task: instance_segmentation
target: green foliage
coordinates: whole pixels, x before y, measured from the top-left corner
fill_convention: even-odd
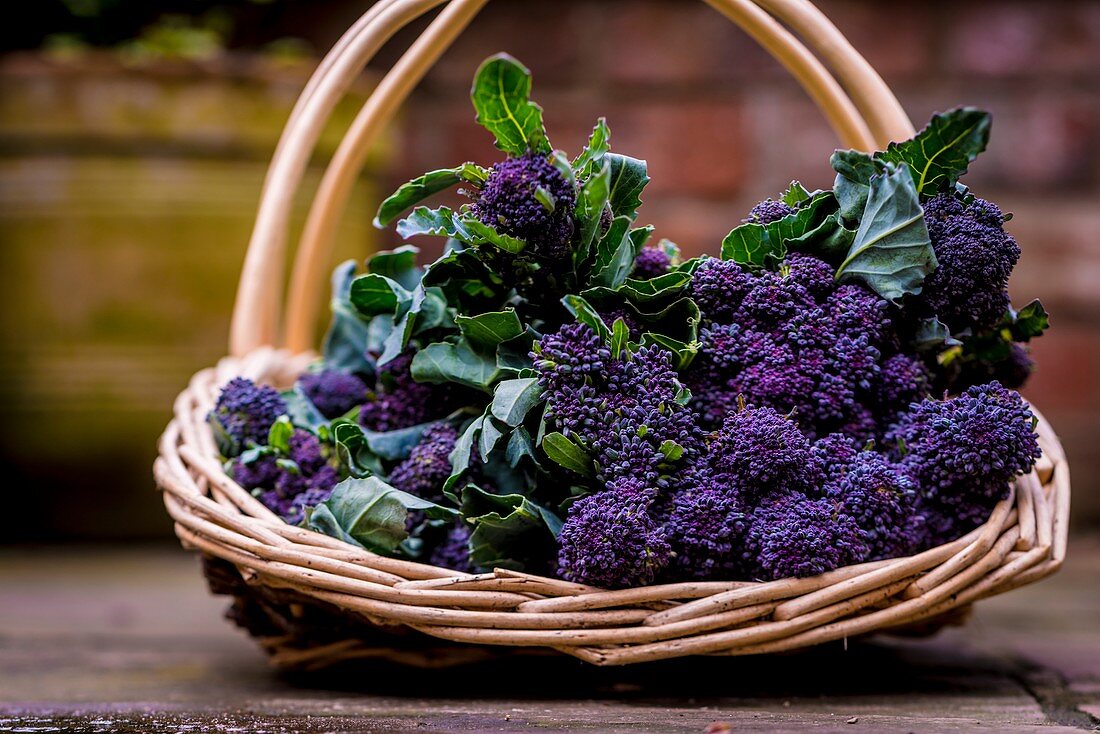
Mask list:
[[[529,70],[507,54],[498,54],[485,61],[478,70],[470,93],[477,115],[475,120],[495,136],[497,147],[509,154],[520,155],[528,151],[549,153],[551,149],[543,123],[541,107],[530,101],[532,82]]]

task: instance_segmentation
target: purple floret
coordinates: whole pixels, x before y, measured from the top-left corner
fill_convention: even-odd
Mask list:
[[[846,284],[840,286],[825,300],[825,307],[837,333],[865,334],[874,345],[887,345],[893,338],[893,325],[890,313],[890,304],[860,284]]]
[[[704,258],[692,276],[690,295],[701,310],[703,318],[724,323],[728,323],[739,309],[742,301],[753,285],[755,278],[732,261],[724,261],[713,258]]]
[[[389,483],[396,488],[425,499],[436,500],[441,498],[443,485],[451,473],[452,467],[449,456],[454,449],[458,434],[457,430],[453,425],[446,423],[437,423],[425,430],[420,440],[410,453],[409,457],[396,466],[389,476]]]
[[[283,518],[288,524],[299,525],[304,520],[306,509],[314,507],[329,499],[335,485],[326,487],[312,487],[295,497],[289,502],[289,506],[283,514]]]
[[[945,400],[926,399],[911,406],[889,433],[887,440],[901,466],[914,479],[923,504],[956,519],[956,536],[985,521],[996,502],[1007,497],[1010,480],[1030,470],[1041,454],[1034,429],[1034,416],[1019,394],[993,382],[970,388],[959,396]]]
[[[472,573],[476,572],[470,561],[469,554],[469,541],[471,533],[469,525],[462,521],[456,521],[449,529],[446,536],[432,551],[428,560],[429,564],[465,573]]]
[[[748,217],[742,220],[745,223],[768,224],[779,220],[795,212],[794,208],[784,202],[774,200],[769,198],[764,200],[753,206],[749,213]]]
[[[759,276],[740,304],[738,320],[762,328],[770,329],[782,325],[797,314],[814,306],[814,301],[807,289],[794,280],[775,272],[763,272]]]
[[[841,503],[844,513],[853,518],[863,532],[863,538],[869,549],[868,561],[902,556],[911,553],[918,543],[909,524],[909,518],[913,514],[914,486],[908,475],[874,451],[863,451],[853,460],[849,469],[840,481],[830,486],[828,497]]]
[[[678,571],[677,578],[708,579],[728,578],[738,575],[743,568],[742,549],[743,537],[748,525],[748,515],[732,488],[720,485],[708,474],[702,473],[696,485],[674,495],[666,525],[674,554],[673,562]]]
[[[644,247],[635,259],[634,268],[631,274],[632,279],[648,280],[668,273],[672,262],[670,255],[659,247]]]
[[[494,165],[473,206],[474,213],[481,222],[505,234],[528,242],[530,253],[551,260],[558,260],[569,254],[574,228],[573,212],[576,204],[575,188],[549,160],[546,155],[532,152],[516,157],[511,157]],[[554,203],[552,211],[536,198],[536,191],[540,188],[547,190]]]
[[[996,205],[979,198],[968,204],[961,202],[952,192],[935,196],[924,204],[924,214],[932,244],[939,265],[925,280],[918,302],[922,311],[936,316],[954,332],[969,328],[979,330],[995,326],[1005,314],[1009,306],[1007,287],[1010,275],[1021,254],[1018,244],[1004,229],[1005,216]]]
[[[856,441],[850,436],[844,433],[837,432],[828,434],[816,440],[810,448],[815,461],[821,469],[826,483],[833,483],[844,477],[859,453],[859,447]]]
[[[831,499],[809,499],[799,493],[771,498],[754,510],[748,532],[747,555],[754,567],[756,576],[764,581],[792,577],[809,577],[864,560],[868,552],[863,533],[854,519],[841,511],[839,504]]]
[[[269,489],[273,487],[279,475],[279,469],[276,462],[276,456],[265,454],[248,463],[243,462],[239,457],[234,459],[230,462],[229,475],[243,488],[250,491],[256,489]]]
[[[368,385],[359,377],[352,374],[327,369],[322,371],[303,374],[298,380],[298,384],[307,397],[324,417],[331,419],[339,417],[356,407],[366,402],[368,395]]]
[[[288,442],[289,446],[288,456],[300,469],[304,474],[311,475],[321,470],[326,464],[326,459],[323,453],[320,441],[313,433],[302,429],[295,429]]]
[[[559,536],[558,574],[562,579],[608,588],[621,588],[651,584],[669,563],[671,551],[666,530],[656,522],[649,512],[649,500],[644,497],[624,492],[605,491],[582,498],[573,505]]]
[[[891,419],[899,411],[906,408],[911,402],[922,399],[929,394],[931,376],[927,368],[918,357],[902,353],[898,353],[886,359],[882,364],[876,388],[876,396],[879,407],[887,418]]]
[[[265,444],[271,427],[278,417],[286,413],[288,407],[277,391],[267,385],[259,386],[247,378],[236,377],[224,386],[209,417],[210,421],[215,421],[236,449],[233,453],[238,453],[252,443],[260,445]]]
[[[426,422],[433,416],[445,413],[449,404],[432,385],[416,382],[409,371],[414,353],[412,348],[380,368],[379,386],[372,399],[365,403],[360,411],[359,422],[365,428],[376,431],[388,431],[404,428]]]
[[[782,266],[788,270],[790,279],[801,286],[815,299],[819,302],[835,290],[836,286],[833,267],[828,263],[816,257],[801,253],[791,253],[785,260]]]
[[[821,469],[814,460],[809,442],[793,420],[771,408],[754,408],[750,407],[730,414],[710,443],[708,458],[718,481],[737,487],[744,501],[754,502],[770,495],[794,492],[802,493],[816,491],[822,482]]]

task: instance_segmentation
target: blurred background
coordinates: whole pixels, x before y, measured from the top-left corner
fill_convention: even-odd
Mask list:
[[[174,540],[150,474],[157,439],[188,376],[224,355],[231,305],[266,165],[290,108],[317,60],[367,6],[367,0],[38,0],[0,30],[0,401],[0,449],[9,521],[0,543]],[[467,90],[477,64],[490,53],[508,50],[531,67],[554,145],[576,152],[598,114],[609,117],[615,150],[648,159],[654,180],[641,216],[691,255],[716,251],[721,238],[757,200],[776,194],[794,177],[813,188],[832,184],[827,158],[838,142],[793,81],[746,37],[702,3],[681,0],[498,0],[489,6],[420,87],[368,164],[339,233],[342,258],[396,244],[370,226],[373,208],[391,187],[429,168],[497,157],[486,134],[473,125]],[[1011,286],[1018,305],[1039,296],[1053,315],[1053,330],[1034,345],[1039,370],[1025,391],[1061,432],[1074,473],[1074,527],[1100,528],[1100,151],[1100,2],[820,0],[820,5],[893,87],[918,127],[935,111],[966,103],[994,112],[993,142],[966,182],[1016,216],[1009,225],[1025,252]],[[421,25],[395,39],[363,76],[325,133],[294,215],[298,225],[328,156],[378,76],[407,45]]]

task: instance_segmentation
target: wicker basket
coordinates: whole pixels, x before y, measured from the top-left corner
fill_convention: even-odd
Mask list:
[[[237,597],[229,615],[255,635],[281,666],[315,667],[355,657],[378,657],[424,665],[449,664],[507,651],[559,651],[598,665],[614,665],[700,654],[737,655],[783,651],[882,630],[925,631],[963,617],[972,602],[1037,580],[1058,570],[1065,556],[1070,492],[1069,472],[1063,450],[1049,425],[1040,417],[1038,428],[1043,455],[1033,472],[1020,478],[984,525],[956,541],[910,557],[844,567],[816,577],[768,582],[690,582],[611,591],[505,570],[475,575],[375,555],[335,539],[285,524],[224,474],[205,418],[221,384],[238,374],[282,387],[290,384],[315,356],[310,350],[337,219],[371,143],[402,101],[487,0],[380,0],[350,29],[321,64],[295,107],[271,164],[242,276],[232,324],[230,358],[197,374],[175,403],[175,416],[161,439],[155,474],[181,543],[203,553],[212,590]],[[707,0],[708,4],[748,32],[797,78],[847,146],[870,151],[913,134],[912,126],[885,84],[824,16],[806,0]],[[299,184],[313,146],[333,106],[378,48],[408,22],[441,5],[445,6],[383,80],[363,108],[331,162],[314,201],[295,257],[281,336],[277,284],[283,282],[289,204]]]

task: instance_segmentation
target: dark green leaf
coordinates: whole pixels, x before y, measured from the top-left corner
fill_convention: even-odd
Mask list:
[[[927,197],[952,189],[959,178],[967,172],[969,164],[987,147],[991,123],[990,113],[974,108],[965,107],[935,115],[926,127],[911,140],[891,143],[885,151],[876,154],[876,158],[897,164],[907,164],[919,194]]]
[[[1010,329],[1012,337],[1015,341],[1025,342],[1042,335],[1049,326],[1049,316],[1039,300],[1034,300],[1015,313]]]
[[[306,427],[316,432],[319,427],[325,425],[329,422],[312,403],[297,384],[291,389],[283,392],[282,396],[287,408],[287,414],[290,420],[294,425]],[[326,368],[332,368],[327,363]]]
[[[596,255],[589,280],[590,285],[616,288],[624,282],[633,268],[638,249],[628,230],[631,220],[625,215],[614,219],[607,231],[597,244]]]
[[[534,341],[538,338],[538,334],[528,326],[523,333],[498,345],[496,352],[497,364],[500,369],[517,372],[532,367],[532,361],[529,355],[532,350]]]
[[[498,54],[484,61],[477,72],[471,93],[471,98],[477,114],[476,121],[494,135],[498,149],[513,155],[520,155],[528,151],[547,153],[551,150],[543,123],[541,107],[530,101],[532,83],[529,70],[512,57],[505,54]]]
[[[408,535],[406,527],[410,512],[421,512],[431,519],[446,520],[457,516],[458,512],[396,489],[374,476],[363,479],[348,479],[338,484],[329,499],[317,506],[309,517],[309,529],[358,545],[376,553],[391,554]]]
[[[514,309],[509,308],[502,311],[485,313],[475,316],[466,316],[460,315],[455,317],[455,323],[468,342],[474,349],[494,352],[501,343],[517,337],[523,333],[524,328]]]
[[[382,468],[378,457],[371,450],[367,442],[364,430],[357,423],[342,420],[333,423],[332,433],[337,453],[341,463],[353,477],[365,477],[382,473]]]
[[[585,299],[575,295],[568,295],[562,298],[563,305],[577,320],[589,326],[605,341],[610,340],[610,330],[600,316]]]
[[[537,378],[526,378],[501,381],[496,387],[491,406],[492,415],[506,424],[513,427],[518,426],[523,422],[527,414],[533,407],[541,402],[542,396],[542,389]]]
[[[729,233],[722,243],[722,258],[752,268],[759,268],[768,265],[770,261],[782,259],[792,244],[802,242],[802,238],[818,230],[837,209],[837,202],[831,192],[818,192],[795,212],[769,224],[748,223],[740,225]]]
[[[397,223],[396,229],[398,234],[405,239],[419,235],[442,236],[457,239],[463,241],[469,241],[470,235],[454,212],[449,207],[443,206],[436,209],[421,206],[414,209],[408,216]]]
[[[602,215],[610,194],[610,180],[611,172],[609,163],[605,160],[601,168],[583,183],[576,203],[575,216],[578,229],[575,246],[582,253],[588,253],[599,232]]]
[[[356,277],[351,285],[350,302],[362,317],[369,318],[382,314],[402,315],[413,301],[414,294],[395,281],[384,276],[372,273]]]
[[[680,294],[691,280],[691,274],[681,271],[675,271],[647,280],[627,279],[619,290],[623,295],[636,304],[647,303]]]
[[[410,370],[415,381],[439,384],[455,383],[487,392],[492,392],[492,386],[500,376],[500,372],[495,363],[495,356],[486,356],[475,351],[464,340],[456,344],[441,342],[431,344],[417,352],[413,358]]]
[[[610,150],[610,131],[605,118],[600,117],[595,125],[585,148],[571,164],[571,168],[576,171],[581,178],[585,179],[601,166],[603,157]]]
[[[871,178],[884,172],[884,165],[864,152],[852,150],[836,150],[830,158],[830,165],[838,174],[834,183],[834,194],[838,200],[840,216],[846,223],[856,226],[865,208]]]
[[[507,426],[503,426],[486,413],[482,422],[478,446],[478,452],[483,462],[488,461],[492,452],[502,437],[504,437]]]
[[[781,242],[772,242],[765,227],[757,223],[747,223],[734,228],[723,240],[721,246],[721,259],[732,261],[740,265],[756,268],[763,267],[769,256],[776,258],[782,258],[786,252]]]
[[[952,337],[947,326],[935,318],[930,318],[919,321],[913,340],[913,346],[919,351],[938,351],[945,346],[956,346],[961,343]]]
[[[823,220],[821,224],[798,237],[791,238],[788,242],[788,246],[793,250],[810,253],[831,262],[838,262],[846,256],[855,237],[856,231],[845,226],[839,212],[835,212]]]
[[[426,430],[439,422],[424,423],[390,431],[374,431],[363,429],[363,435],[367,446],[378,458],[388,461],[402,460],[408,457],[412,449],[421,439]]]
[[[359,316],[350,303],[350,289],[356,274],[357,265],[353,259],[342,263],[334,269],[332,276],[332,298],[331,303],[332,319],[323,341],[322,351],[326,365],[333,369],[347,372],[366,373],[372,369],[366,357],[366,349],[368,341],[368,326]]]
[[[525,249],[527,245],[525,241],[499,232],[495,229],[470,216],[462,219],[460,223],[461,227],[467,232],[466,241],[473,245],[491,244],[504,251],[513,254],[517,254]]]
[[[912,177],[904,164],[871,179],[870,190],[861,223],[846,259],[837,269],[837,280],[860,280],[885,299],[894,301],[907,294],[919,293],[924,279],[937,265]]]
[[[604,159],[610,167],[610,191],[608,199],[613,215],[618,216],[628,216],[633,220],[641,203],[641,193],[650,181],[647,171],[646,161],[617,154],[608,153]]]
[[[402,213],[432,195],[464,181],[477,184],[483,183],[488,175],[488,170],[469,162],[453,168],[432,171],[404,184],[381,203],[374,223],[375,227],[383,228],[387,226]]]
[[[473,527],[470,539],[470,560],[474,565],[486,568],[500,567],[522,570],[532,562],[539,563],[548,551],[552,551],[556,534],[561,528],[561,520],[547,509],[518,494],[494,495],[470,484],[462,491],[462,514]]]
[[[592,460],[584,450],[560,432],[553,432],[544,436],[541,443],[542,449],[551,460],[563,467],[583,476],[591,476],[593,470]]]
[[[451,474],[444,484],[443,491],[444,495],[453,501],[458,501],[455,489],[464,478],[469,468],[475,447],[479,444],[480,436],[487,419],[485,415],[480,415],[470,422],[460,434],[449,456],[451,467]]]
[[[616,319],[612,326],[612,334],[610,342],[610,346],[612,357],[618,359],[629,349],[629,328],[622,317]]]
[[[679,371],[686,369],[694,359],[698,351],[700,344],[695,341],[688,343],[655,332],[645,332],[642,336],[642,344],[656,344],[674,353],[673,366]]]
[[[367,264],[368,272],[384,276],[398,283],[407,290],[413,290],[420,283],[422,272],[416,265],[416,260],[419,250],[416,246],[404,245],[393,250],[380,252],[368,259]]]
[[[811,198],[810,192],[799,182],[796,180],[791,182],[788,188],[781,196],[781,201],[789,206],[796,208]]]

